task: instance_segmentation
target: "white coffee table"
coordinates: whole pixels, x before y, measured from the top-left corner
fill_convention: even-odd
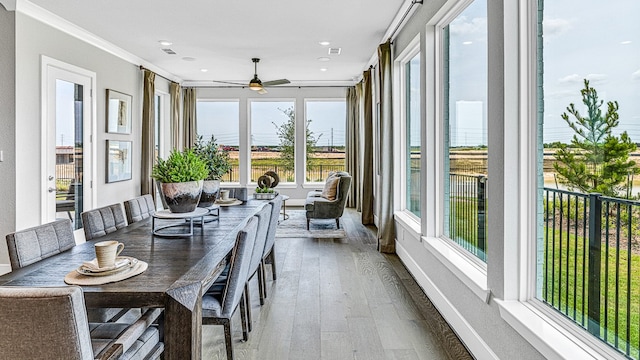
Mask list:
[[[152,216],[152,229],[153,235],[165,237],[188,237],[193,235],[194,219],[200,219],[201,225],[204,221],[204,216],[209,214],[210,210],[207,208],[196,208],[193,212],[183,213],[173,213],[168,210],[163,210],[155,212]],[[189,225],[189,232],[175,233],[162,231],[166,229],[175,227],[184,226],[185,222],[176,223],[175,220],[185,220]],[[156,220],[164,220],[171,221],[171,223],[163,225],[156,226]]]

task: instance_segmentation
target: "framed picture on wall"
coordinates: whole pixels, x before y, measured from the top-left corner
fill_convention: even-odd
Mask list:
[[[128,180],[132,179],[132,162],[131,158],[132,152],[132,141],[107,140],[107,163],[106,182],[109,183]]]
[[[130,134],[132,126],[132,96],[111,89],[107,89],[106,91],[107,107],[106,105],[107,132],[111,133]]]

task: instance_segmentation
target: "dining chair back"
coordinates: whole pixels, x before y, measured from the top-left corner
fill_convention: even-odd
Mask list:
[[[81,214],[82,218],[85,235],[86,240],[91,240],[105,235],[127,226],[125,216],[120,203],[119,203],[87,211]]]
[[[246,302],[249,332],[252,330],[251,301],[249,282],[257,273],[258,279],[259,295],[261,304],[264,304],[263,272],[261,268],[262,262],[262,256],[267,236],[271,213],[272,205],[267,203],[260,208],[255,215],[258,220],[258,226],[256,236],[256,238],[252,252],[251,259],[248,271],[247,280],[245,284]]]
[[[229,272],[227,278],[224,290],[220,293],[206,293],[202,299],[202,303],[203,325],[224,325],[225,342],[227,353],[227,359],[233,360],[233,346],[231,328],[231,318],[236,309],[240,306],[242,322],[243,335],[243,339],[247,341],[248,335],[245,310],[245,297],[244,286],[246,282],[253,249],[256,237],[258,226],[258,217],[252,216],[242,230],[238,232],[235,245],[231,253]]]
[[[102,359],[158,359],[164,348],[157,328],[151,325],[160,315],[162,309],[153,309],[131,324],[88,324],[82,289],[75,286],[62,287],[35,288],[19,287],[0,287],[0,359],[66,359],[71,360]]]
[[[10,262],[13,270],[18,269],[70,249],[75,246],[75,242],[71,220],[64,219],[19,231],[6,235],[6,238]]]
[[[149,193],[126,201],[125,200],[124,205],[127,221],[130,224],[137,222],[150,217],[155,213],[155,205],[152,197]]]
[[[265,270],[267,262],[271,264],[272,268],[272,278],[275,282],[277,276],[276,275],[275,243],[275,235],[278,224],[283,201],[282,196],[277,196],[268,203],[272,205],[270,220],[265,244],[262,257],[262,264],[263,294],[264,298],[261,299],[261,303],[264,304],[264,300],[267,296],[266,277],[266,272]]]

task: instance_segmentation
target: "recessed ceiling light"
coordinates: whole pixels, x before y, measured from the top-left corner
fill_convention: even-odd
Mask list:
[[[204,68],[199,70],[202,72],[206,72],[209,70],[205,68]]]
[[[319,70],[323,72],[325,72],[329,69],[325,68],[320,68]]]
[[[319,44],[323,46],[327,46],[330,45],[330,42],[326,41],[320,41]]]
[[[630,44],[633,42],[629,40],[625,41],[622,41],[621,44],[625,45]]]
[[[168,46],[172,45],[172,42],[165,40],[161,40],[160,39],[159,44],[163,46]]]
[[[469,45],[473,43],[472,41],[466,41],[461,44],[465,45]]]
[[[195,61],[196,59],[192,57],[183,57],[182,60],[187,61]]]
[[[331,61],[330,60],[330,58],[328,57],[318,57],[317,60],[323,62]]]

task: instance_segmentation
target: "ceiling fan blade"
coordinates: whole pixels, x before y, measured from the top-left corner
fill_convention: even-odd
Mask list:
[[[269,92],[265,89],[263,88],[259,90],[258,89],[257,93],[263,95],[261,94],[265,94]]]
[[[272,86],[288,84],[291,82],[287,79],[277,79],[279,80],[266,81],[262,83],[264,87],[265,86]]]
[[[242,86],[247,86],[247,84],[235,82],[226,81],[216,80],[212,80],[212,82],[226,84]]]

